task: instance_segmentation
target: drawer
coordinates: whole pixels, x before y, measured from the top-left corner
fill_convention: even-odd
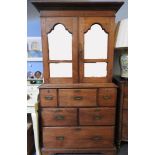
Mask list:
[[[123,110],[122,118],[123,116],[122,121],[123,125],[127,125],[128,123],[128,110]]]
[[[94,89],[59,89],[59,106],[64,107],[70,106],[71,107],[82,107],[86,106],[84,107],[96,106],[96,91],[98,90]]]
[[[85,149],[94,148],[113,147],[114,133],[114,127],[110,127],[106,126],[108,127],[80,127],[82,128],[76,127],[44,127],[43,130],[43,147],[48,148],[53,148],[78,149],[82,149],[87,148]]]
[[[128,109],[128,98],[125,97],[123,100],[123,109]]]
[[[100,106],[115,106],[116,104],[116,96],[117,90],[114,88],[103,88],[99,89],[99,94],[98,99],[99,97],[98,101]]]
[[[56,89],[40,89],[40,106],[43,107],[56,107],[57,105],[57,93]]]
[[[41,118],[42,126],[66,126],[77,125],[77,109],[69,108],[63,108],[59,109],[61,108],[55,108],[49,109],[45,108],[47,109],[42,109],[41,112]]]
[[[79,109],[79,117],[80,125],[114,125],[115,123],[115,108],[108,108],[104,107],[106,108],[83,108]]]
[[[128,97],[128,84],[125,84],[124,87],[124,97]]]
[[[123,125],[122,128],[122,141],[127,141],[128,139],[128,126],[127,125]]]

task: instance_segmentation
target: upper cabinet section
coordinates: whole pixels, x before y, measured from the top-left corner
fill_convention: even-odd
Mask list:
[[[40,12],[41,20],[42,42],[43,59],[44,69],[44,83],[87,83],[92,82],[96,83],[107,82],[112,82],[112,73],[113,63],[114,45],[115,21],[115,15],[119,8],[122,6],[123,2],[114,1],[93,1],[89,2],[85,0],[80,1],[78,0],[70,1],[72,0],[33,0],[32,2]]]

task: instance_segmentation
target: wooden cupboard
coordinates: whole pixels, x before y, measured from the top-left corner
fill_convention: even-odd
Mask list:
[[[116,136],[117,134],[116,138],[116,142],[119,149],[120,148],[121,142],[128,142],[128,79],[124,79],[117,76],[116,75],[113,79],[114,83],[118,85],[117,102],[117,121]]]
[[[40,128],[40,147],[41,145],[43,155],[48,155],[60,153],[101,153],[105,155],[116,155],[116,150],[114,142],[115,138],[115,113],[117,86],[112,83],[113,56],[114,48],[115,15],[124,2],[116,1],[111,2],[103,1],[93,1],[89,2],[85,1],[72,1],[36,0],[31,3],[40,11],[42,38],[43,57],[44,75],[44,84],[40,88],[39,118]]]

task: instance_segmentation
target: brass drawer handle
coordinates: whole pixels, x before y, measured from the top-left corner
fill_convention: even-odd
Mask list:
[[[81,96],[76,96],[75,95],[74,100],[82,100],[84,98]]]
[[[103,117],[99,115],[96,115],[95,118],[95,120],[101,120]]]
[[[54,112],[62,112],[62,110],[60,109],[55,109]]]
[[[62,115],[58,115],[54,117],[56,118],[54,119],[59,120],[64,120],[65,117]]]
[[[99,141],[104,139],[100,136],[95,136],[91,138],[93,141]]]
[[[48,100],[53,100],[53,96],[45,96],[45,99]]]
[[[107,100],[111,99],[111,96],[103,96],[103,99]]]
[[[64,136],[60,136],[56,137],[56,140],[63,141],[64,140]]]
[[[73,91],[76,93],[81,92],[81,90],[77,89]]]

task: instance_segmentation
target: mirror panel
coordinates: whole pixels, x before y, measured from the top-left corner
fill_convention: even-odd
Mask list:
[[[84,63],[84,77],[106,77],[107,75],[107,63],[103,62],[98,62],[96,63]]]
[[[51,78],[56,77],[62,77],[60,78],[67,77],[72,77],[72,63],[50,63],[50,67],[49,65],[50,69],[50,76]]]
[[[48,38],[49,54],[49,60],[72,60],[72,34],[66,30],[66,28],[61,24],[57,24],[59,25],[56,25],[52,31],[48,34]]]
[[[84,34],[84,59],[107,59],[108,43],[108,35],[102,28],[99,24],[96,24],[92,25],[90,29]]]

